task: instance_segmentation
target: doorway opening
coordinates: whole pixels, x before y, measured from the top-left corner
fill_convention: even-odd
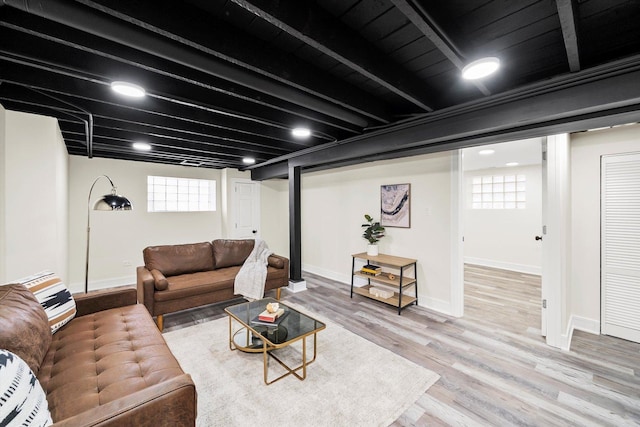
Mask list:
[[[490,326],[542,339],[541,298],[542,251],[542,151],[543,137],[462,149],[462,219],[464,235],[464,313],[480,319]]]

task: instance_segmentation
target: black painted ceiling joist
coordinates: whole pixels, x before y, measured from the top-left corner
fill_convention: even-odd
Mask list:
[[[279,146],[289,149],[296,149],[309,145],[309,141],[303,142],[292,140],[289,136],[289,130],[285,128],[271,127],[224,115],[212,115],[210,111],[190,107],[151,98],[139,103],[119,104],[119,100],[112,96],[99,97],[98,92],[104,92],[110,96],[109,89],[100,85],[93,85],[89,82],[77,82],[78,85],[91,85],[92,89],[75,92],[65,81],[59,81],[53,76],[49,75],[45,78],[35,73],[21,73],[13,68],[11,72],[3,72],[4,81],[10,83],[2,90],[6,93],[10,91],[17,99],[16,88],[12,88],[10,84],[23,85],[52,93],[58,96],[64,96],[98,116],[126,119],[160,124],[169,125],[178,129],[188,126],[198,125],[210,135],[227,138],[238,141],[244,141],[255,140],[255,144]],[[19,97],[29,98],[28,94]]]
[[[312,3],[303,3],[297,0],[283,0],[276,2],[265,0],[231,0],[235,3],[276,27],[282,30],[313,48],[329,56],[355,71],[385,87],[399,96],[425,111],[433,111],[434,96],[426,91],[426,85],[422,84],[412,76],[397,68],[393,68],[379,60],[381,53],[376,51],[357,34],[338,22],[326,12]],[[340,40],[350,40],[350,44],[341,43]]]
[[[556,0],[557,8],[562,30],[562,32],[570,70],[573,72],[580,70],[580,61],[578,37],[576,26],[576,5],[575,0]]]
[[[391,128],[360,137],[310,150],[267,162],[264,169],[260,166],[251,167],[252,179],[259,180],[283,177],[269,175],[282,170],[280,164],[305,168],[369,162],[371,158],[379,159],[392,158],[465,147],[490,135],[495,139],[514,135],[526,130],[537,136],[545,136],[546,127],[555,131],[571,132],[585,129],[575,128],[577,122],[583,127],[589,120],[598,121],[607,116],[625,114],[625,118],[640,121],[640,63],[640,56],[605,67],[599,67],[556,79],[552,84],[539,84],[499,96],[490,97],[462,108],[452,109],[441,114],[435,114]]]
[[[438,49],[443,53],[447,59],[453,63],[461,71],[465,64],[463,59],[463,55],[446,34],[433,21],[425,10],[419,3],[409,0],[390,0]],[[485,95],[490,95],[490,91],[479,81],[471,82]]]
[[[124,24],[77,4],[61,0],[47,0],[46,2],[26,0],[2,0],[5,4],[36,15],[71,27],[139,50],[156,56],[236,83],[315,110],[327,115],[339,118],[365,128],[369,123],[361,117],[335,105],[292,89],[282,84],[261,77],[253,73],[210,56],[206,56],[192,49],[188,49],[172,40],[157,38],[145,31],[140,31],[130,25]]]
[[[270,2],[266,0],[140,0],[133,2],[105,0],[0,0],[0,101],[5,108],[57,117],[70,154],[86,155],[92,151],[82,134],[89,120],[64,101],[93,114],[97,144],[94,156],[174,164],[195,157],[207,159],[202,167],[246,169],[242,157],[255,157],[264,176],[281,176],[282,164],[304,160],[303,171],[394,157],[523,134],[540,125],[544,129],[569,129],[568,124],[596,123],[597,114],[620,119],[632,117],[634,93],[618,94],[620,87],[610,87],[620,105],[592,106],[583,112],[573,102],[561,96],[570,89],[628,74],[631,70],[615,64],[640,54],[640,8],[637,1],[520,0],[512,3],[501,0],[433,2],[422,0],[327,0]],[[479,55],[498,55],[503,65],[499,72],[483,80],[480,86],[460,78],[460,66]],[[117,96],[107,88],[113,80],[131,81],[146,87],[148,96],[139,102]],[[300,124],[312,128],[312,138],[295,140],[289,129]],[[129,146],[138,137],[152,142],[152,152],[134,152]],[[550,105],[532,103],[526,108],[522,102],[544,96]],[[608,102],[597,87],[593,92],[594,102]],[[497,122],[492,113],[509,118],[510,123]],[[580,102],[592,94],[572,93]],[[533,117],[531,109],[550,110]]]
[[[190,7],[184,2],[179,3],[172,0],[141,0],[119,4],[117,12],[112,9],[112,2],[105,0],[84,2],[101,11],[121,18],[145,27],[169,38],[174,38],[188,45],[213,54],[227,61],[275,80],[370,118],[375,122],[388,123],[391,119],[390,112],[387,106],[371,95],[327,74],[323,74],[320,69],[270,46],[255,36],[240,31],[228,23],[212,15],[203,14],[201,9]],[[174,19],[178,12],[181,16],[180,20]],[[283,62],[287,64],[286,70],[282,68]],[[188,22],[188,27],[181,23]]]
[[[23,45],[19,54],[10,50],[0,49],[0,55],[9,60],[28,66],[39,67],[41,71],[61,74],[64,70],[68,77],[83,78],[78,69],[82,67],[82,73],[90,79],[108,83],[107,74],[123,75],[134,81],[143,81],[148,78],[143,75],[143,71],[152,71],[158,75],[154,77],[153,91],[159,96],[176,87],[175,79],[182,80],[185,84],[179,85],[180,91],[190,98],[191,103],[204,105],[223,114],[256,121],[258,117],[267,123],[277,124],[283,128],[290,129],[305,122],[320,135],[327,135],[326,140],[332,140],[345,134],[357,134],[361,130],[337,118],[332,118],[290,103],[264,95],[248,89],[219,91],[219,82],[211,76],[170,63],[156,64],[155,68],[141,62],[142,58],[138,55],[122,53],[118,62],[106,58],[113,55],[103,52],[110,49],[105,44],[98,49],[100,40],[93,40],[90,49],[82,45],[75,45],[75,49],[70,50],[55,44],[34,45],[32,51]],[[17,41],[15,35],[0,26],[0,37],[6,37],[10,49],[12,40]],[[29,35],[39,37],[48,41],[50,36],[30,30]],[[213,98],[216,106],[210,105]],[[90,55],[101,55],[97,59]],[[130,55],[131,60],[124,61]]]

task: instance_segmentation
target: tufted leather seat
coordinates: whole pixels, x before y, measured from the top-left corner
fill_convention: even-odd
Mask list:
[[[54,426],[194,426],[196,416],[196,395],[195,386],[189,375],[185,374],[168,347],[145,307],[136,303],[136,289],[128,289],[100,291],[74,296],[78,311],[77,316],[52,336],[44,310],[30,292],[23,285],[0,286],[0,346],[17,352],[33,362],[33,369],[46,395]],[[46,331],[46,339],[37,339],[39,330]]]
[[[64,419],[126,396],[132,393],[181,375],[182,370],[156,329],[152,333],[148,327],[140,327],[149,324],[149,315],[143,305],[132,305],[88,315],[75,319],[65,328],[54,335],[49,350],[42,363],[38,378],[47,395],[53,419]]]

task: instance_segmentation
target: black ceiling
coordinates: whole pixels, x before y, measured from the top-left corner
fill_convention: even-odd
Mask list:
[[[541,89],[555,77],[576,73],[640,54],[640,2],[636,0],[458,0],[438,1],[416,0],[198,0],[178,1],[156,0],[117,1],[97,0],[0,0],[0,103],[7,109],[57,117],[70,154],[175,164],[186,161],[210,168],[244,168],[242,157],[255,157],[258,164],[269,164],[298,152],[315,153],[322,146],[331,146],[409,123],[538,83]],[[498,56],[503,64],[498,74],[475,83],[460,79],[460,70],[467,62],[483,56]],[[110,82],[123,79],[145,87],[148,95],[139,101],[120,97],[109,89]],[[303,141],[291,137],[290,130],[300,125],[312,128],[313,137]],[[133,141],[146,141],[154,147],[147,153],[132,150]]]

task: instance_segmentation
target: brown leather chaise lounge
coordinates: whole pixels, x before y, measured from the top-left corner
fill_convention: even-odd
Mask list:
[[[196,389],[191,377],[184,373],[146,309],[136,301],[136,290],[132,288],[94,292],[74,296],[77,312],[71,321],[52,334],[48,319],[43,308],[30,290],[22,284],[0,285],[0,347],[17,355],[29,365],[45,393],[54,426],[194,426],[196,418]]]
[[[238,298],[234,291],[234,282],[236,275],[247,258],[253,250],[255,241],[251,239],[243,240],[217,239],[210,243],[206,242],[189,244],[155,246],[144,248],[143,253],[145,265],[137,268],[137,278],[138,300],[145,305],[152,316],[156,316],[158,328],[163,331],[163,315],[182,310]],[[289,271],[289,259],[275,254],[268,257],[267,275],[264,292],[276,289],[276,298],[279,299],[281,288],[288,285]]]

